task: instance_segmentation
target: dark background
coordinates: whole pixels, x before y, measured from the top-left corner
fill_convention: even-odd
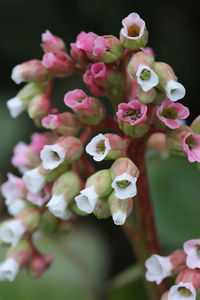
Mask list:
[[[189,107],[191,112],[189,123],[198,115],[200,105],[199,92],[200,80],[199,73],[199,1],[161,1],[157,0],[145,1],[113,0],[75,0],[71,1],[63,0],[36,0],[32,1],[18,0],[0,0],[0,139],[1,143],[0,150],[0,178],[5,179],[7,170],[12,170],[9,162],[14,145],[20,140],[29,142],[30,133],[35,130],[32,123],[25,114],[16,120],[12,120],[6,109],[6,100],[15,96],[20,87],[14,84],[10,78],[12,68],[17,64],[33,58],[41,59],[42,53],[40,45],[42,34],[47,28],[54,34],[63,38],[66,43],[68,50],[70,42],[74,42],[78,33],[83,30],[87,32],[92,31],[100,35],[111,34],[118,36],[121,28],[121,20],[132,12],[136,12],[145,20],[149,35],[149,46],[153,47],[156,54],[156,60],[166,62],[172,66],[179,80],[186,88],[187,93],[182,103]],[[109,274],[114,274],[132,263],[134,259],[131,248],[121,230],[113,226],[111,221],[97,221],[92,217],[87,221],[89,226],[96,227],[103,233],[111,250],[112,263]],[[56,101],[62,103],[64,94],[68,89],[80,88],[80,78],[72,76],[68,79],[62,79],[61,83],[57,83],[58,91],[53,93]],[[152,164],[156,171],[162,167],[162,162]],[[167,246],[176,244],[175,239],[171,244],[164,241],[162,245]],[[163,233],[161,229],[160,235],[161,241]],[[188,231],[186,231],[189,237],[190,231],[187,226]],[[157,216],[159,208],[156,209]]]

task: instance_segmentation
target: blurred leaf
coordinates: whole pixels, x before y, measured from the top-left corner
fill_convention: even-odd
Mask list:
[[[200,172],[198,171],[195,163],[192,164],[188,162],[186,158],[171,156],[168,160],[162,160],[155,157],[148,160],[148,169],[153,203],[158,233],[163,245],[171,246],[171,248],[182,247],[183,242],[189,239],[200,237],[200,220],[199,216],[200,210]]]
[[[50,268],[43,275],[40,279],[31,279],[25,271],[21,271],[13,283],[4,282],[0,284],[0,300],[37,300],[42,300],[46,299],[51,300],[70,300],[74,299],[89,300],[93,300],[97,299],[97,286],[101,288],[106,273],[107,265],[107,249],[104,241],[96,230],[83,226],[75,228],[70,235],[63,239],[54,239],[45,238],[39,242],[39,248],[44,252],[51,252],[54,257],[54,262]]]

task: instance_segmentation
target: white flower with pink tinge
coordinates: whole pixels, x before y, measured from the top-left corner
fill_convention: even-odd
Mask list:
[[[137,178],[135,177],[130,176],[128,173],[124,172],[124,173],[116,177],[112,183],[112,187],[115,191],[115,194],[117,198],[121,199],[125,199],[133,197],[137,194],[137,190],[136,185]]]
[[[15,278],[19,270],[19,264],[12,258],[8,258],[2,263],[0,263],[0,281],[10,281],[10,282],[14,281]]]
[[[145,23],[140,17],[137,13],[132,13],[122,20],[122,23],[123,27],[120,32],[120,36],[123,36],[127,38],[127,39],[134,40],[138,39],[143,35],[145,27]]]
[[[111,149],[109,142],[109,139],[107,138],[102,134],[98,134],[98,135],[94,137],[86,147],[86,152],[91,155],[92,155],[94,160],[97,161],[101,161],[106,157],[108,153]]]
[[[173,80],[169,80],[165,88],[165,91],[167,96],[170,100],[174,102],[183,98],[185,97],[186,91],[183,85],[180,83]]]
[[[6,223],[2,225],[2,226],[0,229],[0,239],[1,241],[12,245],[13,246],[15,246],[23,236],[26,230],[21,221],[22,220],[15,220],[6,222]]]
[[[158,75],[148,66],[140,64],[136,74],[138,84],[141,85],[142,89],[146,92],[153,88],[154,87],[158,85],[159,81]]]
[[[194,240],[190,240],[184,243],[184,251],[187,255],[186,261],[186,265],[191,269],[199,268],[200,270],[200,239],[192,239]]]
[[[96,193],[93,185],[91,186],[86,188],[81,191],[80,190],[80,195],[76,196],[75,199],[76,202],[78,207],[80,210],[89,214],[92,213],[99,198],[98,194]]]
[[[42,161],[43,165],[44,168],[47,169],[51,170],[57,167],[62,163],[64,162],[66,153],[67,151],[62,147],[57,144],[53,144],[55,145],[45,145],[43,149],[40,153],[40,157]]]
[[[64,195],[62,194],[60,195],[53,195],[49,202],[48,202],[46,206],[47,206],[50,212],[55,216],[63,220],[67,220],[71,218],[72,214],[72,212],[71,211],[67,209],[67,203],[64,198]]]
[[[160,284],[164,278],[168,277],[170,275],[173,268],[173,266],[171,262],[170,261],[170,257],[164,257],[154,254],[148,258],[145,263],[145,265],[147,269],[145,276],[147,281],[154,282],[154,281],[158,284]]]
[[[191,283],[189,282],[185,283],[181,282],[171,287],[168,296],[168,300],[195,300],[196,298],[196,293],[195,289]]]
[[[24,173],[23,178],[24,181],[29,191],[33,193],[37,193],[41,191],[45,184],[45,176],[44,176],[39,173],[39,168],[34,168]]]

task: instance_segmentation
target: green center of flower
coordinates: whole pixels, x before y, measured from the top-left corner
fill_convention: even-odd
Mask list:
[[[200,258],[200,245],[196,245],[196,249],[198,257]]]
[[[140,27],[138,25],[135,24],[131,25],[128,29],[128,36],[131,37],[138,37],[140,33]]]
[[[99,142],[98,142],[96,146],[96,152],[100,154],[104,154],[105,150],[106,150],[105,141],[103,140]]]
[[[126,188],[129,184],[130,186],[130,182],[127,180],[123,180],[115,182],[117,183],[118,187],[122,188]]]
[[[139,118],[141,117],[141,113],[140,110],[135,109],[132,109],[125,111],[123,115],[123,117],[125,120],[129,120],[130,119],[134,121],[135,121]]]
[[[164,108],[161,114],[161,116],[162,116],[168,119],[172,119],[174,120],[176,119],[178,114],[177,113],[176,109],[172,107],[170,108]]]
[[[187,297],[192,295],[191,291],[187,288],[185,287],[179,287],[178,290],[181,296],[186,296]]]
[[[52,159],[57,161],[61,159],[60,158],[57,152],[53,151],[51,151],[51,155]]]
[[[143,80],[149,80],[151,76],[151,72],[149,70],[145,69],[140,73],[140,79]]]
[[[196,139],[192,136],[190,136],[186,138],[185,142],[188,146],[190,151],[191,150],[192,150],[196,147],[197,143]]]

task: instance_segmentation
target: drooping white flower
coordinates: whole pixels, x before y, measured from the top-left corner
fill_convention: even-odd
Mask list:
[[[10,215],[15,216],[16,216],[22,211],[26,208],[26,202],[24,200],[20,199],[17,199],[13,201],[7,205],[7,208]]]
[[[92,213],[94,209],[96,204],[99,197],[97,193],[96,193],[93,185],[89,187],[82,190],[79,195],[75,197],[75,200],[79,209],[89,214],[90,213]]]
[[[102,134],[98,134],[98,135],[94,137],[86,147],[86,152],[92,156],[95,161],[101,161],[106,157],[108,153],[111,149],[109,142],[109,139],[107,138]]]
[[[14,221],[9,221],[5,223],[6,224],[2,226],[0,230],[0,238],[3,242],[13,245],[11,246],[15,246],[23,236],[26,230],[21,221],[22,220],[12,220]]]
[[[0,281],[10,281],[10,282],[14,280],[19,270],[19,264],[12,258],[7,258],[4,262],[0,264]]]
[[[170,257],[164,257],[154,254],[153,254],[146,260],[145,265],[147,269],[145,276],[147,280],[151,282],[155,281],[158,284],[160,284],[164,278],[168,277],[170,275],[173,268],[173,266],[170,261]]]
[[[142,89],[146,92],[153,88],[154,87],[158,85],[159,81],[158,75],[148,66],[147,66],[140,64],[137,71],[136,75],[138,84],[141,85]]]
[[[19,84],[23,82],[24,80],[22,76],[21,75],[21,70],[20,65],[17,65],[12,69],[11,78],[16,84]]]
[[[45,184],[45,176],[41,175],[38,170],[40,169],[38,168],[34,168],[24,173],[23,178],[24,182],[25,182],[27,187],[29,191],[33,193],[37,193],[41,191]]]
[[[185,283],[181,282],[176,285],[173,285],[170,289],[168,296],[168,300],[195,300],[196,298],[196,293],[195,289],[192,284],[192,283],[189,282]]]
[[[25,107],[23,102],[22,102],[17,96],[12,98],[7,101],[7,105],[10,115],[14,118],[18,117],[24,110],[25,112]]]
[[[71,218],[72,212],[67,209],[67,203],[64,198],[64,196],[63,194],[59,195],[58,196],[54,194],[50,200],[46,205],[51,213],[55,216],[63,220],[67,220]]]
[[[191,269],[200,268],[200,239],[192,239],[194,240],[190,240],[184,243],[184,251],[187,255],[186,260],[186,265]]]
[[[122,175],[116,176],[115,180],[112,182],[112,186],[115,191],[115,194],[117,198],[121,199],[125,199],[133,197],[137,194],[137,190],[136,185],[137,178],[135,177],[130,176],[128,173],[124,172]]]
[[[40,153],[40,157],[43,163],[43,168],[51,170],[57,167],[62,163],[64,162],[66,153],[67,152],[64,148],[59,146],[58,144],[53,144],[55,145],[45,145],[41,152]]]
[[[165,88],[165,91],[167,96],[170,100],[174,102],[181,99],[185,96],[186,92],[186,91],[183,85],[180,83],[173,80],[169,80]]]
[[[125,223],[127,215],[125,214],[127,213],[120,210],[119,210],[116,212],[112,213],[112,218],[114,222],[115,225],[123,225]]]

